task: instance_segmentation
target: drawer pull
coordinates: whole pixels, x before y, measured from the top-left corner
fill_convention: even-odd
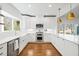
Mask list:
[[[0,47],[1,50],[3,47]]]
[[[3,53],[0,53],[1,56]]]

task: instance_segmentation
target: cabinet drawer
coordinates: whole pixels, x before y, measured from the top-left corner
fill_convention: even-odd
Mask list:
[[[7,52],[7,48],[2,48],[0,51],[0,53],[3,52]]]
[[[1,44],[0,47],[0,56],[4,54],[5,55],[6,54],[7,56],[7,43],[3,43],[5,44]]]
[[[0,56],[4,55],[3,54],[3,52],[0,52]]]
[[[3,46],[4,47],[6,48],[7,47],[7,43],[3,43],[5,44],[0,44],[0,48],[1,50]]]
[[[7,52],[0,52],[0,56],[7,56]]]

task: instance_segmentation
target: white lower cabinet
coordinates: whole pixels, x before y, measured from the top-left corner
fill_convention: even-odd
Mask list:
[[[20,46],[19,51],[20,52],[21,52],[27,43],[26,42],[26,37],[24,36],[22,37],[20,37],[19,44],[19,48]]]
[[[28,36],[28,40],[26,40],[30,42],[31,41],[35,41],[36,40],[35,35],[35,33],[29,33]]]
[[[0,56],[7,56],[7,43],[3,43],[5,44],[0,44]]]
[[[43,40],[47,42],[51,42],[51,34],[49,33],[44,33],[44,39]]]
[[[51,42],[60,53],[64,56],[78,56],[79,54],[79,50],[78,52],[79,46],[78,44],[77,44],[62,38],[55,35],[53,35],[49,33],[44,33],[44,40],[48,42]],[[27,44],[29,42],[33,41],[35,38],[35,34],[33,33],[30,34],[29,32],[27,35],[20,37],[19,42],[19,51],[20,53]],[[5,44],[0,44],[0,56],[7,56],[7,43],[3,43]]]
[[[47,39],[47,41],[52,42],[52,43],[55,47],[63,56],[78,56],[79,55],[79,52],[78,49],[79,49],[79,45],[75,43],[65,39],[64,39],[55,35],[53,35],[48,33],[46,34],[46,36],[44,35],[45,36],[44,39]],[[46,36],[48,36],[46,37]]]
[[[27,43],[33,41],[35,38],[35,34],[34,33],[32,34],[29,33],[24,36],[20,37],[19,43],[20,45],[18,46],[20,46],[19,51],[20,53],[23,49],[27,44]]]
[[[65,43],[64,41],[65,45],[64,51],[65,49],[64,54],[66,56],[78,56],[78,45],[72,42],[65,40],[64,39]]]
[[[64,41],[62,38],[56,37],[55,41],[56,45],[55,43],[56,47],[55,45],[56,49],[61,53],[62,56],[64,54],[64,50],[65,46]]]
[[[64,56],[78,56],[78,45],[72,42],[65,39],[59,37],[54,36],[52,36],[56,38],[54,39],[52,39],[52,43],[54,43],[54,45],[59,52]]]
[[[55,46],[60,53],[64,56],[78,56],[78,45],[72,42],[62,38],[58,37],[56,37],[56,42],[54,42],[55,44]]]

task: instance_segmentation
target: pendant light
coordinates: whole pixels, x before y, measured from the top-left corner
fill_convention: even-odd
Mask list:
[[[67,19],[70,21],[74,20],[75,16],[75,14],[72,10],[72,5],[70,3],[70,11],[67,15]]]
[[[60,17],[60,12],[61,8],[58,9],[59,12],[59,16],[57,20],[57,33],[61,32],[60,31],[59,27],[62,22],[62,19]]]
[[[59,16],[57,20],[57,23],[60,24],[62,23],[62,19],[60,17],[60,12],[61,8],[57,9],[59,10]]]

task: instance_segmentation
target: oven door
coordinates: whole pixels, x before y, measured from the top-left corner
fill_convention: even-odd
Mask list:
[[[36,41],[43,41],[43,33],[41,32],[37,32],[36,35]]]

